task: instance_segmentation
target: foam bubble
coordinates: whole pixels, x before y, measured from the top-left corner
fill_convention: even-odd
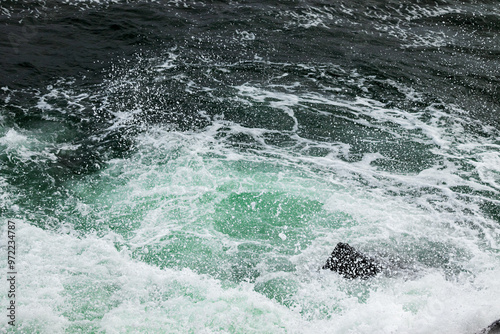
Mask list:
[[[13,129],[9,129],[6,134],[2,137],[0,139],[0,145],[4,145],[7,146],[7,149],[10,149],[21,146],[21,145],[26,144],[28,140],[27,136],[24,135],[20,133]]]

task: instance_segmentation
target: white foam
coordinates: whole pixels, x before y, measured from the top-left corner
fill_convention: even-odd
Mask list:
[[[254,285],[247,283],[223,287],[218,280],[186,270],[159,269],[131,259],[127,252],[118,252],[110,239],[88,236],[81,238],[51,233],[18,221],[17,225],[18,251],[18,330],[35,330],[54,333],[66,332],[72,326],[88,326],[111,333],[164,331],[173,332],[193,331],[210,333],[236,329],[247,332],[338,333],[352,331],[359,333],[427,333],[431,332],[454,333],[471,333],[494,320],[500,310],[496,302],[500,297],[498,279],[498,259],[486,258],[492,268],[475,273],[473,280],[470,276],[448,281],[440,272],[431,272],[414,279],[404,280],[381,278],[371,282],[346,281],[329,272],[317,273],[299,269],[298,274],[280,274],[274,278],[283,277],[295,282],[297,290],[292,297],[295,307],[286,308],[254,291]],[[298,266],[316,261],[307,251],[296,260]],[[80,309],[94,309],[95,316],[87,320],[78,317]],[[1,240],[6,240],[4,228]],[[2,305],[6,300],[6,295],[2,295]],[[271,276],[260,279],[265,282]]]
[[[327,13],[320,9],[314,7],[310,7],[306,10],[301,12],[289,11],[283,13],[293,19],[286,24],[287,28],[293,25],[305,28],[307,29],[313,27],[321,27],[328,28],[324,19],[331,18],[331,14]]]
[[[302,321],[288,310],[253,291],[251,286],[242,285],[224,289],[218,281],[206,276],[196,274],[189,270],[162,270],[131,259],[126,253],[121,253],[107,240],[91,236],[81,238],[51,233],[18,221],[16,226],[18,245],[17,261],[19,289],[16,301],[19,308],[17,329],[57,333],[66,331],[69,326],[83,326],[91,324],[95,328],[111,333],[121,333],[125,331],[146,332],[157,330],[172,332],[190,330],[201,332],[217,332],[221,329],[234,327],[247,331],[269,331],[278,332],[286,328],[290,330]],[[96,315],[94,319],[79,321],[79,309],[93,308]],[[2,305],[8,296],[2,294]],[[6,241],[5,228],[1,239]]]
[[[10,149],[24,145],[28,142],[28,140],[27,136],[22,134],[18,132],[14,129],[9,129],[6,134],[2,137],[0,137],[0,145],[4,145],[7,146],[7,149]]]
[[[254,33],[242,30],[243,31],[237,30],[236,29],[236,34],[238,35],[237,39],[240,40],[247,41],[251,41],[255,40],[256,37]]]
[[[168,59],[162,64],[158,66],[157,65],[158,71],[169,70],[176,67],[176,66],[175,62],[178,57],[178,55],[173,52],[176,51],[176,48],[172,48],[168,53]]]
[[[423,95],[411,87],[402,84],[389,79],[384,81],[395,87],[402,93],[404,94],[407,100],[417,102],[422,102],[423,100]]]
[[[480,178],[483,182],[500,191],[500,152],[487,152],[481,153],[477,155],[480,161],[470,161],[475,166]]]

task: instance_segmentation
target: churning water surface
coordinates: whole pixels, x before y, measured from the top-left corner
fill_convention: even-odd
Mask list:
[[[45,0],[26,3],[8,0],[0,2],[0,211],[2,218],[2,247],[7,243],[7,219],[17,222],[17,325],[13,327],[2,321],[2,330],[15,333],[474,333],[500,317],[500,15],[497,1],[289,1],[238,2]],[[391,270],[368,280],[346,280],[334,272],[320,270],[337,242],[345,242],[391,266]],[[2,278],[7,272],[7,261],[1,260]],[[3,310],[9,301],[6,294],[0,295]]]

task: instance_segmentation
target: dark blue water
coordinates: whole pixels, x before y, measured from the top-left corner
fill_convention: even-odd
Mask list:
[[[500,7],[497,1],[289,1],[285,2],[77,1],[0,2],[0,209],[5,247],[7,219],[18,223],[18,325],[3,329],[20,333],[278,333],[474,333],[500,316],[500,252]],[[364,252],[394,265],[392,270],[369,280],[345,280],[336,274],[319,270],[337,242],[348,242]]]

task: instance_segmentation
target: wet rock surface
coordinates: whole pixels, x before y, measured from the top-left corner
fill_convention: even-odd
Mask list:
[[[382,266],[373,259],[361,253],[351,246],[346,243],[338,243],[331,254],[326,263],[321,269],[329,269],[338,273],[345,278],[350,279],[360,278],[363,279],[367,279],[376,275],[382,271]]]
[[[500,319],[491,324],[491,325],[477,333],[478,334],[500,334]]]

